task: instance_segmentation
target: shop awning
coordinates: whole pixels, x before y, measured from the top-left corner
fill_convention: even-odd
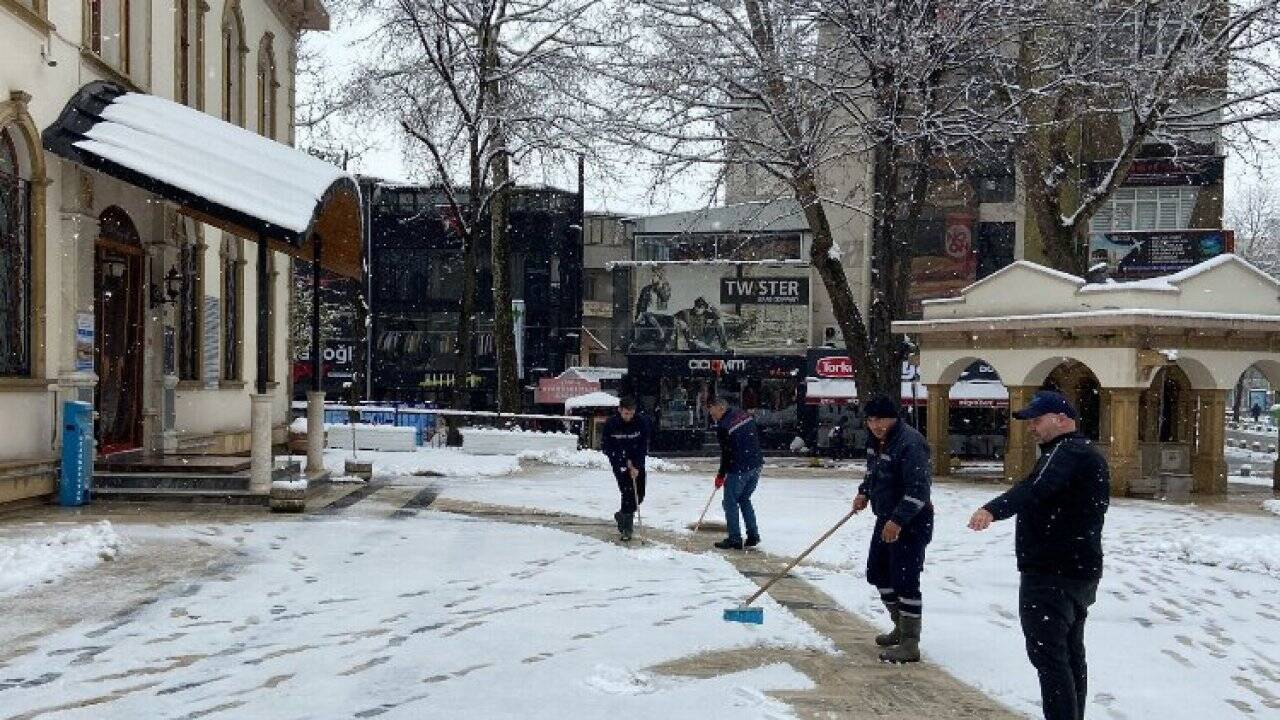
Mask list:
[[[950,404],[959,407],[1008,407],[1008,391],[1001,383],[981,380],[962,381],[953,384],[949,394]],[[813,378],[806,379],[806,392],[805,403],[810,404],[835,404],[855,402],[858,397],[855,380],[849,379]],[[928,401],[928,392],[925,385],[905,382],[901,384],[900,397],[903,404],[922,404]]]
[[[184,214],[250,240],[266,239],[270,248],[310,262],[316,237],[321,238],[321,264],[326,270],[356,279],[362,275],[362,217],[359,188],[354,178],[340,169],[302,152],[178,103],[152,95],[128,91],[112,82],[94,81],[81,88],[41,136],[45,149],[63,158],[98,171],[177,204]]]
[[[594,392],[569,398],[565,402],[565,408],[566,412],[582,409],[617,408],[620,402],[619,397],[603,392]]]

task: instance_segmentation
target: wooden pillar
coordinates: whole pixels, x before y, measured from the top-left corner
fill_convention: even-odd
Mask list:
[[[928,400],[927,437],[931,446],[932,472],[935,477],[949,476],[951,472],[951,462],[949,420],[949,384],[926,384]]]
[[[1031,437],[1025,422],[1010,417],[1004,464],[1004,474],[1006,479],[1012,482],[1017,482],[1025,478],[1034,466],[1036,458],[1036,444]],[[1010,413],[1027,407],[1038,388],[1034,386],[1008,386]]]
[[[1224,494],[1227,490],[1227,467],[1224,455],[1225,433],[1225,419],[1227,391],[1212,389],[1198,390],[1196,394],[1198,403],[1198,429],[1192,463],[1193,491],[1202,494]]]
[[[1141,472],[1139,437],[1139,399],[1141,388],[1111,388],[1110,393],[1110,434],[1105,438],[1109,441],[1108,456],[1111,478],[1111,490],[1113,495],[1122,496],[1127,494],[1131,482],[1137,478]]]

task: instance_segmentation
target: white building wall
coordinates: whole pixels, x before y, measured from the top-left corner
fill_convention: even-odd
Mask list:
[[[64,400],[91,397],[95,376],[75,372],[75,330],[77,313],[92,313],[94,304],[93,273],[97,214],[112,204],[127,210],[144,244],[168,243],[156,258],[164,271],[176,263],[178,250],[165,217],[167,208],[155,198],[93,171],[85,171],[38,150],[46,168],[44,204],[31,210],[44,221],[43,262],[31,270],[43,279],[42,293],[34,299],[35,322],[44,325],[44,344],[33,348],[36,378],[0,378],[0,418],[7,418],[0,440],[0,464],[55,458],[58,450],[58,408]],[[49,0],[46,19],[35,18],[0,3],[0,122],[8,121],[21,96],[37,133],[50,125],[77,90],[88,82],[102,78],[167,98],[176,98],[176,0],[131,0],[131,68],[126,75],[95,58],[84,48],[85,4],[79,0]],[[253,243],[245,243],[240,323],[243,338],[242,385],[206,390],[198,383],[186,383],[176,396],[178,435],[228,435],[247,432],[256,367],[256,253]],[[258,131],[258,49],[265,33],[272,33],[275,62],[277,137],[286,141],[292,137],[290,115],[296,29],[283,9],[294,4],[289,0],[239,0],[245,28],[244,116],[246,128]],[[273,423],[287,423],[290,363],[288,358],[289,258],[275,254],[273,288],[275,300]],[[204,47],[204,111],[222,116],[222,20],[230,0],[205,0]],[[162,311],[147,309],[144,415],[159,418],[164,407],[160,329],[176,315],[172,307]],[[221,293],[219,250],[222,231],[204,226],[204,293],[217,296]],[[152,441],[150,430],[144,430],[144,444]],[[0,502],[9,499],[0,486]]]

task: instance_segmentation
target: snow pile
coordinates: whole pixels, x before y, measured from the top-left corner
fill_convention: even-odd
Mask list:
[[[418,448],[413,452],[393,452],[361,451],[355,454],[358,460],[372,462],[375,476],[408,476],[413,475],[459,477],[493,477],[511,475],[520,471],[520,464],[514,455],[476,456],[465,453],[455,448]],[[325,467],[336,478],[345,475],[345,461],[352,458],[351,450],[326,450],[324,454]]]
[[[578,436],[569,433],[555,432],[549,433],[527,432],[520,430],[504,430],[488,428],[463,428],[461,432],[463,439],[463,450],[469,454],[493,456],[500,455],[510,455],[518,447],[526,451],[557,452],[575,452],[578,445]]]
[[[1268,575],[1280,579],[1280,536],[1234,537],[1196,534],[1167,542],[1159,543],[1155,548],[1156,557],[1167,557],[1184,562]]]
[[[121,542],[110,523],[102,521],[96,524],[63,531],[49,537],[18,541],[4,540],[0,545],[0,595],[23,589],[44,582],[51,582],[62,575],[91,566],[101,561],[113,560],[119,551]]]
[[[271,490],[274,492],[278,491],[282,492],[301,491],[306,491],[308,488],[308,480],[304,478],[293,480],[274,480],[271,485]]]
[[[1271,499],[1263,502],[1261,507],[1265,510],[1275,515],[1280,516],[1280,500],[1275,499]]]
[[[568,451],[560,449],[521,451],[516,457],[521,460],[556,466],[591,469],[611,469],[608,459],[601,451],[591,450],[582,450]],[[687,466],[678,464],[653,456],[646,458],[646,470],[653,472],[683,472],[688,470]]]
[[[587,686],[601,692],[614,695],[631,695],[653,693],[657,688],[653,674],[641,671],[633,671],[622,668],[600,664],[596,666],[594,674],[584,682]]]
[[[564,436],[576,439],[576,434],[560,431],[540,431],[526,430],[518,427],[510,428],[472,427],[468,427],[461,430],[464,435],[494,435],[509,436],[514,435],[518,436],[525,435],[537,437],[540,436]]]

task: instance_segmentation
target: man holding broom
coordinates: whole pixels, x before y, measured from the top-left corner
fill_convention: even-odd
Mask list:
[[[708,412],[714,422],[721,451],[721,460],[714,486],[724,488],[723,505],[728,533],[727,538],[714,544],[715,548],[740,550],[758,545],[760,537],[751,497],[758,484],[763,464],[763,457],[757,427],[753,416],[741,409],[731,408],[725,398],[718,398],[709,403]],[[739,521],[739,511],[746,528],[746,537],[744,542]]]
[[[929,449],[925,438],[915,429],[900,421],[898,402],[884,395],[868,401],[864,410],[869,434],[867,452],[867,472],[854,500],[853,511],[860,512],[870,505],[876,520],[868,554],[866,578],[878,591],[894,622],[894,631],[876,637],[875,642],[886,649],[879,655],[881,662],[896,663],[918,662],[920,658],[919,643],[921,632],[922,600],[920,577],[924,564],[926,547],[932,538],[934,515],[930,498],[931,476]]]
[[[650,434],[649,424],[644,417],[637,415],[635,399],[628,397],[620,399],[618,410],[606,423],[603,429],[602,450],[608,459],[621,495],[621,508],[614,515],[622,540],[627,541],[631,540],[634,527],[634,517],[638,510],[638,505],[643,502],[646,482],[645,465]]]

